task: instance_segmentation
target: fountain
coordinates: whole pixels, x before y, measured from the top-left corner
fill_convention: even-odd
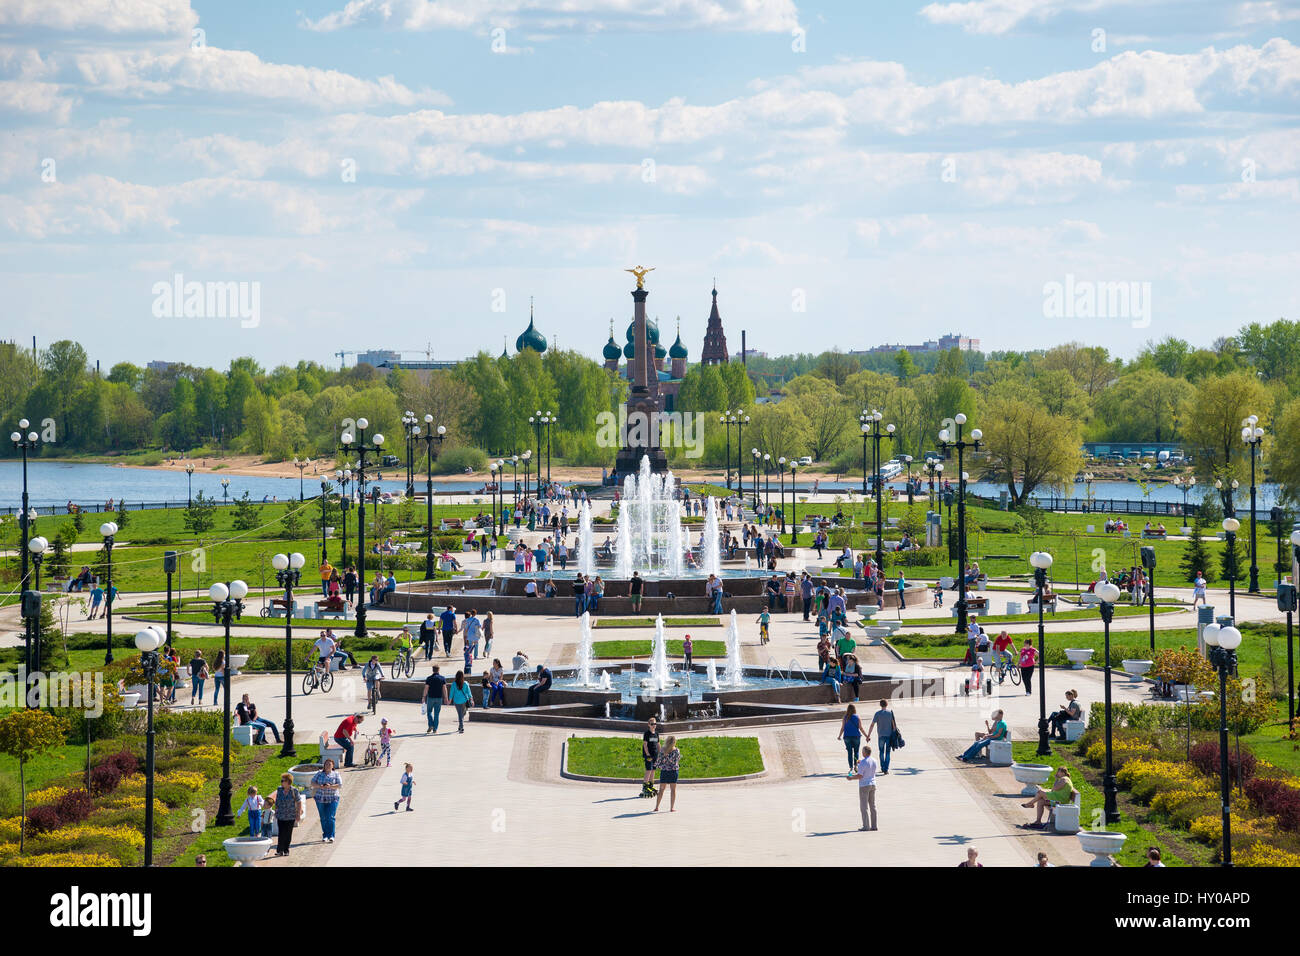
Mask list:
[[[736,611],[733,607],[731,611],[726,641],[727,647],[727,653],[725,679],[729,687],[739,687],[744,685],[743,669],[740,658],[739,637],[739,631]]]
[[[663,618],[660,614],[656,619],[648,682],[649,686],[662,693],[666,688],[669,676]]]
[[[601,691],[608,692],[612,690],[612,681],[608,671],[602,671],[599,680],[598,686]]]
[[[642,458],[639,474],[627,476],[620,501],[617,526],[616,566],[618,577],[629,578],[634,567],[644,574],[681,577],[683,569],[684,541],[676,482],[671,472],[658,475],[652,473],[648,456]]]
[[[719,689],[719,683],[715,658],[709,658],[706,667],[706,675],[708,684],[711,689],[715,690]]]
[[[721,551],[719,541],[719,534],[717,506],[714,496],[708,496],[706,500],[706,517],[701,556],[702,560],[702,570],[707,575],[721,575]]]
[[[581,573],[585,576],[591,576],[596,572],[594,543],[590,502],[586,501],[582,506],[579,517],[578,566]]]
[[[584,611],[580,620],[580,639],[578,651],[578,679],[581,686],[593,686],[592,678],[593,640],[590,616],[589,612]]]

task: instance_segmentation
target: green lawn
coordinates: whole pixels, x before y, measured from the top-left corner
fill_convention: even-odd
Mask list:
[[[1047,764],[1055,768],[1064,763],[1069,767],[1071,780],[1081,796],[1080,823],[1085,828],[1099,827],[1112,832],[1124,832],[1128,838],[1115,858],[1121,866],[1143,866],[1147,848],[1154,846],[1161,850],[1161,858],[1169,867],[1209,864],[1210,853],[1198,854],[1194,847],[1151,819],[1150,811],[1140,805],[1126,801],[1124,791],[1120,792],[1120,821],[1106,825],[1103,818],[1104,796],[1099,786],[1100,777],[1084,764],[1081,754],[1075,755],[1073,745],[1053,744],[1053,754],[1044,758],[1036,754],[1037,740],[1012,743],[1013,757],[1017,762]],[[1025,810],[1026,822],[1032,822],[1032,811]],[[1075,837],[1060,837],[1071,840]]]
[[[1044,618],[1046,624],[1061,621],[1101,619],[1097,609],[1078,609],[1067,611],[1060,611],[1055,614],[1047,613]],[[1013,615],[993,615],[977,614],[979,622],[986,624],[1007,623],[1036,623],[1038,619],[1037,614],[1027,614]],[[928,626],[933,625],[952,626],[955,619],[950,616],[910,619],[906,623],[911,626]],[[1148,616],[1150,612],[1146,606],[1138,607],[1116,606],[1114,617]],[[1172,608],[1157,604],[1156,617],[1173,612],[1184,608]]]
[[[593,626],[597,628],[617,628],[654,627],[655,619],[647,617],[639,617],[619,618],[605,617],[597,620]],[[664,622],[665,627],[709,627],[722,626],[721,620],[715,617],[665,617]]]
[[[611,659],[635,657],[647,657],[651,655],[652,641],[647,640],[634,640],[598,641],[593,643],[593,653],[597,659]],[[693,640],[693,658],[726,657],[726,646],[723,641],[713,640]],[[684,657],[683,640],[666,640],[666,651],[669,657]]]
[[[292,623],[295,628],[322,630],[327,627],[332,627],[337,631],[350,632],[355,626],[355,618],[341,620],[332,618],[293,618]],[[261,618],[255,610],[251,613],[247,613],[234,625],[241,628],[254,627],[284,630],[285,618]],[[173,624],[203,624],[216,627],[212,614],[191,612],[173,613],[171,620]],[[115,615],[115,620],[129,620],[167,623],[167,613],[133,613],[133,609],[125,609]],[[367,617],[366,630],[396,631],[403,627],[401,623]],[[413,630],[419,625],[416,618],[412,625]]]
[[[736,776],[761,772],[764,768],[757,737],[683,737],[677,742],[681,752],[680,779],[691,779]],[[638,780],[645,774],[640,737],[571,737],[568,741],[568,771],[577,774]]]

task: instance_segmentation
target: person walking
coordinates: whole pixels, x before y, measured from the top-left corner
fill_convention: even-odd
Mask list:
[[[632,613],[639,613],[642,601],[642,597],[644,588],[644,581],[640,576],[639,571],[634,570],[633,575],[629,583],[629,592],[631,603]]]
[[[861,732],[861,722],[854,705],[849,703],[837,739],[842,740],[846,748],[849,768],[849,772],[853,773],[860,758]]]
[[[458,629],[454,605],[449,605],[439,616],[441,626],[445,656],[450,658],[453,639]]]
[[[434,619],[432,612],[428,612],[425,619],[420,623],[419,638],[424,650],[424,661],[430,661],[433,655],[433,648],[436,643],[438,626]]]
[[[655,813],[659,810],[665,789],[670,790],[670,812],[675,812],[675,802],[681,755],[676,743],[676,736],[670,736],[666,740],[662,751],[656,759],[655,766],[660,770],[660,785],[656,798]]]
[[[425,685],[422,696],[422,704],[427,720],[426,734],[431,733],[437,733],[441,708],[448,698],[446,678],[440,675],[438,665],[434,665],[430,676],[425,679]]]
[[[196,703],[196,698],[201,704],[204,694],[204,686],[209,673],[207,663],[202,654],[201,650],[196,649],[188,667],[191,680],[191,707]]]
[[[302,805],[299,791],[294,787],[292,775],[286,772],[281,775],[280,784],[274,793],[274,811],[278,832],[276,856],[281,857],[289,855],[293,831],[296,825],[302,819]]]
[[[226,661],[224,650],[218,650],[214,662],[212,673],[214,680],[214,692],[213,705],[215,708],[219,696],[223,688],[226,666]]]
[[[407,762],[404,766],[404,771],[400,778],[400,793],[399,800],[394,803],[394,812],[398,809],[403,800],[406,802],[406,811],[411,813],[412,809],[411,802],[413,791],[414,782],[413,773],[413,765]]]
[[[485,659],[491,654],[494,635],[494,628],[495,624],[494,619],[493,612],[489,610],[486,613],[482,623],[482,633],[484,642],[482,651],[482,655]]]
[[[1032,680],[1036,664],[1038,663],[1038,651],[1033,645],[1033,639],[1026,637],[1019,656],[1019,666],[1025,688],[1026,695],[1032,694]]]
[[[900,610],[905,609],[906,605],[905,591],[906,585],[905,577],[901,567],[898,572],[897,584],[896,585]]]
[[[862,748],[863,756],[858,762],[856,771],[848,776],[848,780],[858,780],[859,805],[862,822],[861,831],[877,831],[878,821],[876,803],[876,785],[875,780],[879,767],[878,761],[872,755],[872,751],[869,745]]]
[[[458,733],[465,733],[464,724],[466,712],[473,704],[473,693],[470,684],[466,681],[464,672],[458,670],[451,684],[448,688],[448,696],[450,703],[456,708],[458,720]]]
[[[880,754],[879,762],[881,774],[888,774],[890,758],[892,753],[894,736],[897,732],[897,721],[895,715],[889,708],[888,699],[880,699],[879,704],[879,709],[873,716],[867,735],[869,738],[871,730],[875,730],[877,735],[877,744]]]
[[[322,829],[322,838],[325,843],[332,844],[335,839],[335,828],[336,816],[341,797],[341,775],[336,771],[333,758],[326,758],[320,771],[312,777],[313,795],[317,807]]]

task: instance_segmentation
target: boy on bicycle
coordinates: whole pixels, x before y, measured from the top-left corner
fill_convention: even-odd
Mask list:
[[[760,627],[760,643],[764,645],[769,642],[769,632],[770,614],[766,607],[761,612],[757,622]]]
[[[371,712],[375,711],[378,698],[378,686],[383,674],[382,666],[377,656],[372,654],[372,656],[363,669],[362,676],[367,688],[367,698]]]

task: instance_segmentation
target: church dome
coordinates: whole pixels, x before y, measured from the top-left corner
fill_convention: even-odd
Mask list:
[[[536,329],[533,318],[530,312],[530,319],[528,327],[519,336],[516,341],[516,352],[521,352],[526,348],[541,353],[547,349],[547,339]]]
[[[609,361],[615,361],[620,357],[621,351],[612,334],[612,332],[603,350],[603,357]]]
[[[646,322],[647,336],[651,344],[658,345],[660,341],[660,332],[656,321],[647,318]],[[634,320],[628,327],[626,331],[626,342],[631,343],[633,338],[635,326]]]
[[[680,358],[683,359],[687,358],[688,354],[687,350],[680,338],[680,331],[675,341],[668,351],[669,357],[676,359]]]

